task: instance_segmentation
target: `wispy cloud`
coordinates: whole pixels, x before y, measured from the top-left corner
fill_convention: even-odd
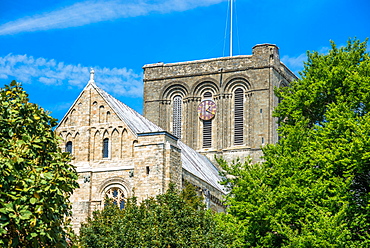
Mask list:
[[[113,0],[107,1],[100,0],[96,1],[89,1],[79,2],[67,7],[49,12],[28,17],[23,18],[0,25],[0,35],[7,35],[25,32],[30,32],[55,29],[60,29],[72,27],[76,27],[98,22],[146,15],[152,12],[163,13],[167,13],[177,11],[184,11],[203,6],[208,6],[222,2],[227,0],[140,0],[133,0],[129,1]]]
[[[289,68],[297,75],[298,75],[298,72],[302,70],[304,65],[303,62],[307,60],[307,56],[306,53],[303,53],[295,57],[293,57],[286,55],[281,58],[281,59],[285,65]]]
[[[53,59],[35,58],[33,56],[9,54],[3,57],[0,57],[0,79],[5,79],[14,80],[27,84],[33,84],[37,83],[47,86],[60,86],[64,88],[76,89],[82,89],[86,84],[89,79],[89,68],[79,64],[75,65],[58,62]],[[134,97],[142,97],[143,88],[142,79],[142,75],[136,74],[133,70],[125,68],[106,68],[94,67],[96,77],[95,80],[100,87],[117,96]]]

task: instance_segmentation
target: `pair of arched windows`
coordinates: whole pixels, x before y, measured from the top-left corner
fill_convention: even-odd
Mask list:
[[[182,98],[180,95],[176,95],[173,99],[172,120],[172,125],[173,133],[176,137],[181,138],[182,134]],[[207,148],[211,147],[212,143],[212,120],[204,120],[203,123],[203,148]],[[210,92],[206,92],[203,96],[204,99],[212,99],[212,93]]]
[[[241,88],[237,88],[234,92],[234,145],[242,145],[244,142],[244,90]],[[212,119],[210,120],[203,120],[203,148],[210,148],[212,145]],[[203,96],[204,99],[212,99],[212,95],[210,92],[206,92]]]
[[[103,141],[102,157],[105,158],[109,158],[109,139],[107,138],[106,137]],[[68,141],[65,146],[65,152],[67,152],[71,154],[72,154],[73,148],[73,146],[72,141]]]

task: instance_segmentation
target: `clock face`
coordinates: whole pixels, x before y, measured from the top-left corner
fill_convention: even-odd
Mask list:
[[[198,109],[199,118],[203,120],[208,120],[213,119],[216,113],[216,103],[211,100],[204,100],[199,104]]]

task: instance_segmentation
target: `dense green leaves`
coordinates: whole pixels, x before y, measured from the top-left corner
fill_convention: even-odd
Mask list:
[[[242,228],[239,234],[246,247],[370,247],[369,233],[370,227],[369,201],[370,185],[370,59],[366,49],[366,42],[361,43],[357,40],[350,40],[346,47],[338,48],[332,42],[332,49],[325,55],[316,52],[308,53],[308,58],[300,79],[276,93],[282,100],[275,112],[280,121],[279,131],[281,138],[278,144],[266,146],[263,150],[265,162],[259,164],[237,163],[229,165],[220,159],[221,166],[231,175],[226,182],[232,189],[228,197],[229,213],[236,217]]]
[[[168,190],[164,195],[159,195],[155,198],[148,199],[138,204],[135,198],[129,199],[123,210],[121,210],[114,204],[108,203],[102,211],[93,212],[93,218],[83,225],[80,231],[81,235],[81,244],[87,247],[115,247],[119,248],[144,247],[164,247],[168,248],[181,247],[215,247],[219,248],[226,247],[231,241],[231,236],[225,230],[218,226],[213,213],[203,209],[203,205],[200,198],[196,194],[194,190],[188,188],[180,194],[175,189],[172,184]]]
[[[18,83],[14,81],[0,90],[0,247],[7,247],[61,247],[66,246],[66,230],[67,218],[70,214],[70,207],[68,199],[74,189],[78,186],[76,182],[77,174],[73,166],[69,164],[70,160],[68,154],[61,152],[57,138],[52,129],[56,124],[56,120],[51,117],[41,108],[35,104],[29,103],[28,96]]]

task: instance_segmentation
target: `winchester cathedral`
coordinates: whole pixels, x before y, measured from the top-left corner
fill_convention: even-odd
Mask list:
[[[63,140],[62,149],[72,154],[73,158],[72,162],[76,167],[79,177],[78,181],[80,186],[71,197],[74,229],[78,231],[80,225],[95,210],[104,208],[104,198],[111,198],[120,208],[124,208],[125,200],[135,195],[139,201],[165,192],[171,182],[180,189],[187,183],[194,185],[203,196],[207,207],[215,211],[224,211],[222,201],[226,189],[218,183],[221,179],[215,157],[222,157],[228,161],[249,156],[257,162],[262,154],[261,147],[269,143],[274,143],[278,140],[276,119],[272,117],[273,108],[278,105],[278,99],[274,94],[274,88],[288,86],[296,77],[280,60],[277,46],[269,44],[253,46],[252,55],[246,55],[167,64],[161,63],[144,65],[144,117],[100,88],[94,78],[94,71],[91,71],[90,80],[61,121],[55,131]]]

